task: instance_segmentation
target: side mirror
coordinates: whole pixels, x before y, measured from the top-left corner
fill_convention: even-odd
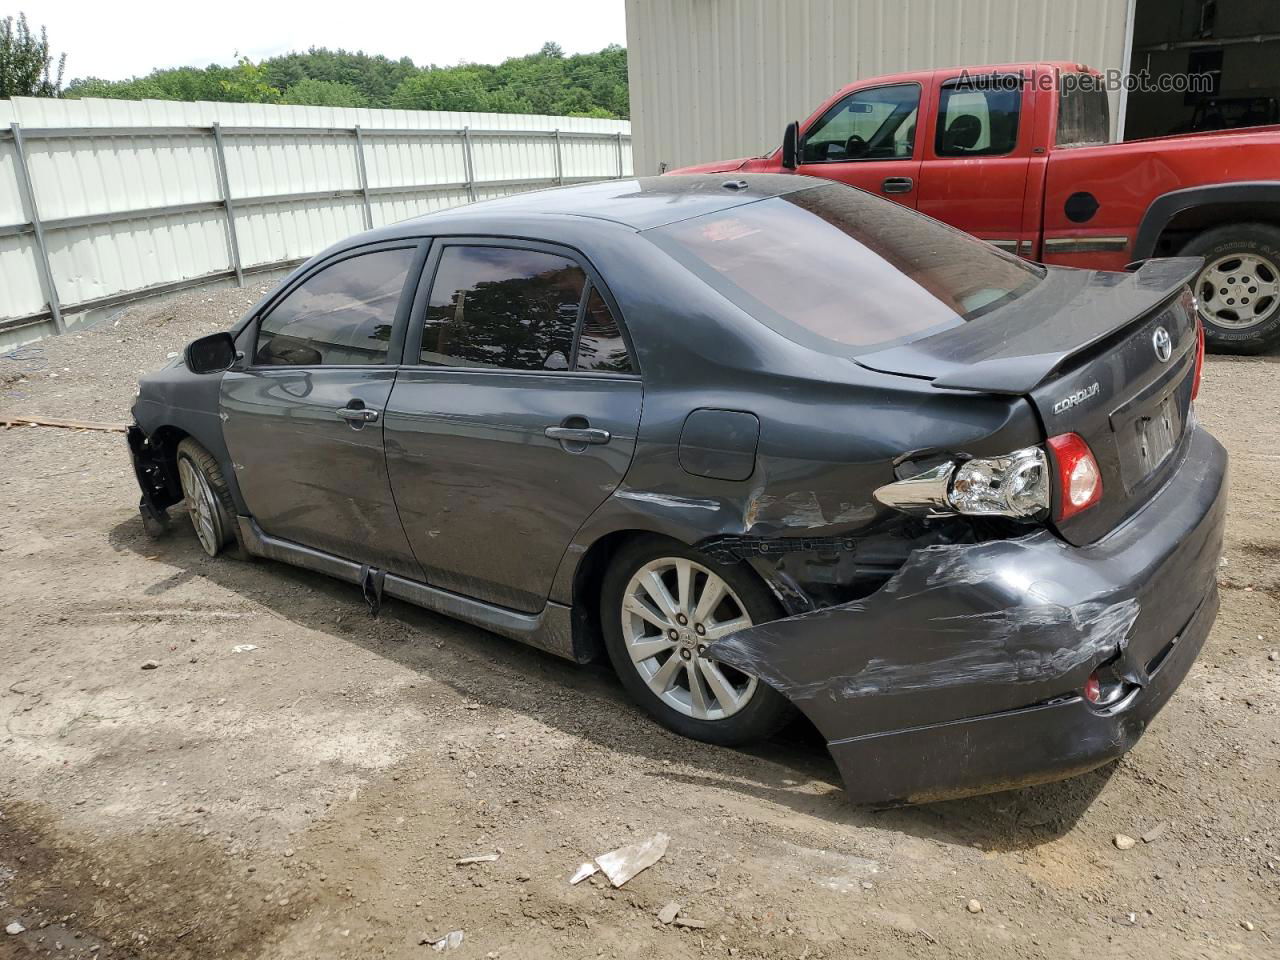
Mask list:
[[[782,167],[792,170],[796,169],[799,150],[799,122],[793,121],[786,126],[782,147]]]
[[[229,332],[220,332],[199,338],[189,343],[185,350],[185,361],[188,369],[197,374],[220,373],[230,368],[238,358],[234,339]]]

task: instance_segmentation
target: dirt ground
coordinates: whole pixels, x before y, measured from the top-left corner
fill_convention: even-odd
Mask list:
[[[27,929],[0,937],[0,956],[179,958],[427,957],[430,940],[461,929],[457,958],[1216,957],[1280,957],[1280,512],[1280,358],[1209,360],[1199,412],[1234,457],[1221,616],[1198,664],[1138,747],[1119,764],[1061,784],[917,808],[879,812],[847,804],[821,742],[802,723],[750,753],[716,748],[669,735],[632,706],[605,666],[579,668],[487,633],[393,601],[372,621],[355,588],[276,563],[205,559],[185,522],[165,541],[146,540],[136,509],[138,495],[121,435],[41,428],[0,429],[0,921]],[[85,333],[47,340],[0,360],[0,411],[99,420],[124,420],[138,373],[157,367],[194,335],[226,326],[260,290],[201,292],[129,310]],[[672,838],[665,858],[616,892],[597,878],[573,887],[566,880],[583,860],[662,831]],[[701,926],[662,925],[655,916],[671,900]],[[497,861],[458,866],[457,859],[499,853]],[[1130,850],[1116,847],[1116,834],[1139,838]]]

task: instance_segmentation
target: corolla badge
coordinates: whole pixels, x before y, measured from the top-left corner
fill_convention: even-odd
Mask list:
[[[1172,350],[1172,339],[1165,327],[1161,326],[1156,328],[1152,336],[1152,342],[1157,358],[1162,362],[1166,362],[1171,358]]]
[[[1099,384],[1095,382],[1055,402],[1052,409],[1055,414],[1060,414],[1095,396],[1099,393]]]

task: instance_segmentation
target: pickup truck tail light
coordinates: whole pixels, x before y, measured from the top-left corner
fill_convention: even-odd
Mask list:
[[[1055,519],[1061,522],[1095,505],[1102,500],[1103,488],[1100,469],[1088,445],[1082,437],[1074,433],[1067,433],[1050,438],[1047,442],[1053,456],[1056,469],[1059,503]]]

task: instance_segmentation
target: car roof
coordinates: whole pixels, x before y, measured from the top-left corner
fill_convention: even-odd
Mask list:
[[[724,173],[705,175],[672,175],[609,180],[521,193],[444,210],[395,224],[394,233],[399,236],[428,228],[431,234],[446,229],[464,229],[479,220],[493,221],[505,218],[535,218],[540,216],[577,217],[608,221],[640,231],[817,186],[828,185],[830,181],[801,175]]]

